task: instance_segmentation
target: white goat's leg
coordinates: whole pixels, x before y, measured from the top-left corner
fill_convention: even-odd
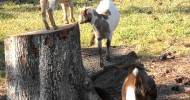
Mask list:
[[[47,22],[46,16],[46,12],[47,2],[49,1],[45,0],[40,0],[40,4],[42,16],[42,19],[47,30],[51,29],[50,28]]]
[[[107,48],[106,59],[108,61],[110,61],[110,50],[111,40],[109,39],[107,39],[106,46],[107,44]]]
[[[63,17],[64,21],[65,24],[69,24],[69,22],[67,18],[67,4],[63,3],[61,3],[62,8],[63,10],[63,15],[64,13]]]
[[[71,0],[69,3],[70,14],[70,18],[72,23],[75,22],[75,19],[73,15],[73,1]]]
[[[109,61],[110,59],[110,49],[111,43],[113,32],[110,32],[110,34],[108,38],[107,39],[106,45],[107,45],[106,60]]]
[[[55,30],[56,28],[57,30],[57,27],[54,20],[53,15],[53,11],[55,8],[55,6],[56,0],[50,0],[49,4],[49,8],[48,11],[49,17],[51,24]]]
[[[96,39],[98,46],[100,57],[100,66],[101,68],[104,67],[102,55],[102,44],[101,39]]]

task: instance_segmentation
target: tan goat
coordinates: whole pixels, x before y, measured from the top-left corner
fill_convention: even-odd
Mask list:
[[[70,14],[71,22],[75,22],[75,20],[73,16],[73,2],[75,1],[71,0],[40,0],[40,5],[42,14],[42,18],[44,23],[47,30],[51,29],[50,28],[47,22],[46,17],[46,8],[49,1],[49,6],[48,11],[49,17],[51,24],[53,27],[53,29],[57,29],[57,27],[54,20],[53,15],[53,11],[55,7],[56,2],[57,3],[60,3],[62,7],[64,15],[63,13],[64,18],[63,16],[63,18],[65,22],[65,24],[68,24],[69,22],[67,16],[67,9],[69,6],[70,10]]]
[[[157,96],[157,92],[156,85],[153,79],[150,76],[149,77],[145,71],[145,67],[144,69],[143,65],[138,64],[134,64],[130,66],[128,71],[128,75],[125,80],[122,87],[122,100],[156,100]]]

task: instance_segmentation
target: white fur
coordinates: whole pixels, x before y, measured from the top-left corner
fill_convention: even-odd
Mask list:
[[[100,2],[96,10],[97,13],[102,14],[106,12],[108,9],[111,13],[111,16],[107,16],[109,17],[107,21],[109,25],[110,29],[110,33],[111,32],[109,37],[107,38],[111,40],[112,39],[113,31],[115,30],[119,23],[120,18],[120,14],[115,5],[109,0],[104,0]]]
[[[55,6],[56,0],[48,0],[49,2],[49,8],[53,10],[55,9]]]
[[[79,19],[78,19],[79,21],[80,23],[82,19],[82,15],[79,15]]]
[[[131,87],[128,87],[127,89],[126,96],[126,100],[136,100],[135,93],[135,89]]]
[[[136,67],[133,71],[133,73],[136,77],[138,73],[139,72],[137,68]]]

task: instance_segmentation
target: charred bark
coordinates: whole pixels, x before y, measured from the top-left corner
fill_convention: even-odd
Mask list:
[[[87,74],[83,66],[81,54],[80,39],[80,33],[78,24],[74,23],[66,26],[60,27],[56,30],[43,30],[21,34],[7,37],[5,40],[5,59],[6,63],[7,85],[7,99],[10,100],[101,100],[95,91],[91,80]]]

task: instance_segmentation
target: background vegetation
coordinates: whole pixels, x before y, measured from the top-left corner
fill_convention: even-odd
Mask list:
[[[147,57],[146,55],[149,54],[153,55],[153,57],[167,51],[176,51],[180,55],[186,55],[190,53],[189,48],[185,47],[184,44],[188,43],[190,39],[190,0],[130,0],[114,0],[114,2],[121,14],[121,18],[120,23],[115,32],[113,37],[112,46],[127,46],[133,49],[138,53],[145,54],[144,56]],[[42,29],[44,28],[41,17],[41,14],[39,10],[39,2],[33,3],[24,3],[20,4],[11,1],[0,2],[0,77],[5,77],[5,73],[4,50],[3,41],[8,35],[15,34]],[[81,44],[83,48],[88,47],[91,35],[91,28],[90,24],[80,25],[81,33]],[[63,25],[62,12],[61,8],[58,4],[54,13],[55,19],[57,25]],[[75,0],[75,6],[74,15],[77,20],[78,16],[78,12],[79,8],[84,6],[86,4],[86,0]],[[93,7],[96,8],[98,4],[94,3]]]

